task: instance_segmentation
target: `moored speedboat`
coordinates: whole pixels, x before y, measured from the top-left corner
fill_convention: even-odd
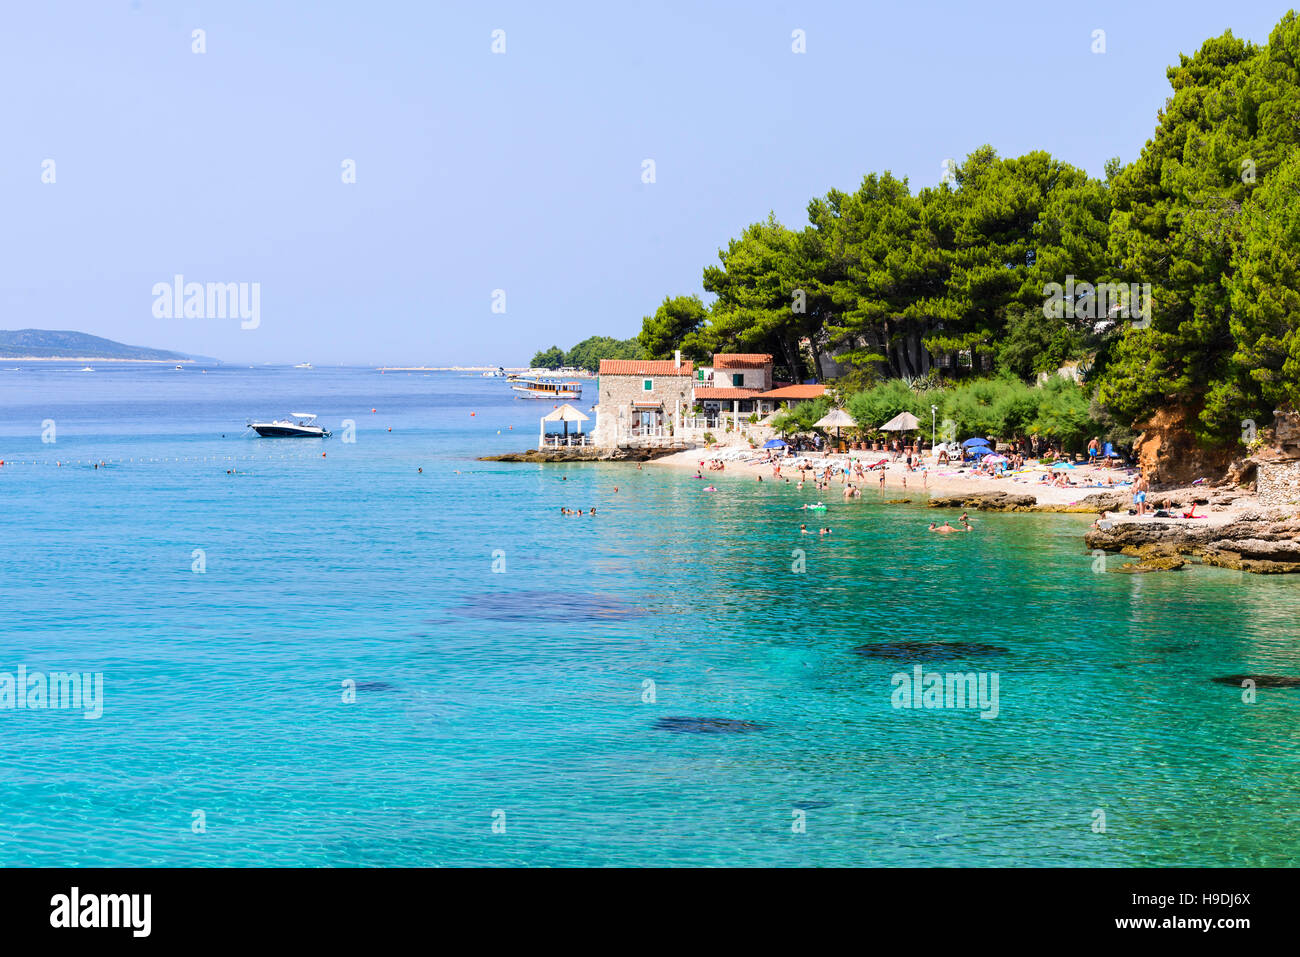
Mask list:
[[[322,438],[331,436],[331,432],[315,424],[316,415],[310,413],[292,412],[288,418],[265,422],[249,422],[247,426],[251,428],[261,437],[309,437]]]

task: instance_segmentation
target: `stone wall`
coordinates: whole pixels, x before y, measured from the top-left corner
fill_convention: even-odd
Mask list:
[[[1257,497],[1260,505],[1268,506],[1300,503],[1300,460],[1260,461],[1257,470]]]
[[[596,407],[596,424],[593,436],[595,445],[608,448],[618,445],[636,419],[632,407],[635,402],[655,401],[662,403],[663,423],[670,423],[677,411],[690,412],[694,382],[693,375],[607,375],[598,378],[598,403]],[[652,379],[653,389],[647,392],[643,388],[644,379]]]

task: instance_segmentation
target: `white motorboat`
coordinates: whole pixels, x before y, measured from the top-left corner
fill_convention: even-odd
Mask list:
[[[322,438],[331,436],[331,432],[315,424],[316,415],[311,413],[291,412],[288,418],[265,422],[249,422],[248,427],[253,429],[260,437],[307,437]]]

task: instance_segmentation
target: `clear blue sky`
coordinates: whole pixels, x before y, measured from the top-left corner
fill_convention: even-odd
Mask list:
[[[803,225],[807,201],[833,187],[853,189],[867,171],[891,170],[918,187],[938,181],[942,162],[989,142],[1004,156],[1042,148],[1099,176],[1107,157],[1134,158],[1152,131],[1168,90],[1165,67],[1224,29],[1261,43],[1288,5],[1268,2],[834,2],[504,3],[55,0],[5,4],[0,15],[0,135],[2,327],[68,329],[231,360],[331,363],[519,363],[553,342],[566,348],[589,334],[631,335],[666,294],[701,293],[701,271],[728,239],[772,210],[787,225]],[[245,331],[232,319],[155,319],[151,287],[178,273],[193,281],[261,283],[261,325]],[[491,32],[506,30],[506,54],[491,54]],[[345,158],[357,162],[357,184],[340,182]],[[206,54],[192,53],[191,31],[206,30]],[[1093,29],[1106,30],[1106,53],[1091,53]],[[790,52],[794,29],[806,31],[807,53]],[[490,311],[496,288],[506,290],[506,314]],[[646,158],[655,160],[657,183],[640,182]],[[55,184],[40,182],[45,158],[55,160]]]

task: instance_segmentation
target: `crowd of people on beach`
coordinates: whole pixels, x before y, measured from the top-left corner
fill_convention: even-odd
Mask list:
[[[801,442],[769,449],[718,448],[711,458],[700,458],[694,478],[703,480],[705,471],[724,472],[730,464],[770,469],[770,475],[752,472],[757,483],[778,482],[824,494],[838,482],[843,500],[861,499],[865,485],[874,477],[882,494],[886,488],[888,472],[905,492],[919,471],[922,489],[929,490],[933,473],[942,489],[951,478],[996,479],[1062,489],[1103,489],[1131,493],[1132,507],[1127,509],[1128,516],[1145,518],[1152,513],[1147,501],[1149,483],[1136,467],[1123,463],[1120,456],[1095,437],[1087,444],[1087,459],[1033,438],[1002,442],[989,438],[982,455],[953,443],[938,447],[952,456],[950,469],[944,470],[944,455],[927,461],[920,443],[908,445],[898,439],[875,449],[864,442]],[[929,523],[928,530],[940,535],[975,531],[965,512],[955,525],[948,521]],[[1167,502],[1153,514],[1157,518],[1206,518],[1193,505],[1180,515],[1171,511]],[[827,507],[820,501],[799,508],[823,510]],[[805,524],[800,524],[801,534],[812,534]],[[821,535],[830,534],[830,527],[819,529]],[[711,484],[702,491],[718,492]],[[581,510],[564,514],[584,514]]]

